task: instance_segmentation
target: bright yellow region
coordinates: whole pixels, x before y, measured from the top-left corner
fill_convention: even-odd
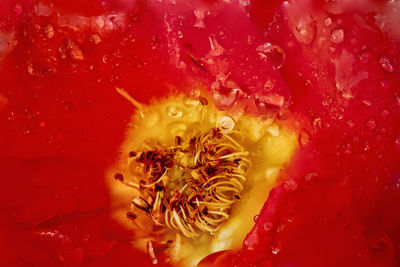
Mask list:
[[[129,97],[123,90],[116,89],[138,108],[128,126],[125,140],[121,147],[121,158],[115,167],[110,170],[108,178],[112,194],[114,217],[133,230],[135,240],[134,245],[139,248],[145,250],[147,241],[156,239],[161,240],[176,239],[176,234],[173,230],[161,237],[155,236],[145,219],[138,218],[138,222],[134,224],[127,219],[125,215],[129,209],[132,196],[139,195],[137,191],[109,178],[116,172],[121,172],[126,178],[133,174],[129,171],[128,152],[133,151],[142,151],[161,144],[173,144],[177,135],[189,138],[199,131],[205,132],[215,127],[226,128],[227,133],[232,128],[241,134],[234,134],[237,141],[250,153],[249,158],[253,164],[248,173],[247,180],[241,199],[232,206],[231,216],[229,220],[223,224],[216,234],[212,236],[207,233],[194,240],[182,236],[179,250],[172,256],[176,264],[186,266],[193,266],[210,253],[230,249],[239,249],[246,235],[254,226],[254,218],[260,211],[267,199],[271,189],[276,183],[276,179],[280,171],[290,159],[298,145],[298,136],[296,132],[279,124],[275,119],[263,119],[248,115],[243,112],[236,110],[232,112],[218,110],[208,98],[208,105],[202,105],[198,99],[186,97],[182,95],[172,97],[154,102],[150,105],[141,105]]]

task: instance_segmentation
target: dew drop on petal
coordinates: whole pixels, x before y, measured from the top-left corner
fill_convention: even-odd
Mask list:
[[[398,149],[400,149],[400,135],[398,136],[397,136],[395,140],[395,144]]]
[[[278,46],[272,46],[269,51],[267,55],[270,60],[272,64],[272,67],[277,70],[278,69],[280,69],[283,65],[285,61],[286,55],[282,48]]]
[[[269,221],[265,221],[267,222],[263,223],[263,227],[262,227],[265,232],[267,232],[271,230],[273,226],[273,224]]]
[[[292,192],[296,190],[298,187],[298,185],[296,181],[292,179],[285,181],[283,185],[283,186],[288,192]]]
[[[379,62],[382,68],[386,71],[390,73],[392,73],[394,70],[394,68],[388,56],[387,55],[383,55],[379,60]]]
[[[239,4],[244,7],[249,6],[251,2],[250,0],[239,0]]]
[[[259,215],[257,215],[253,217],[253,220],[256,224],[259,218]]]
[[[319,177],[318,173],[314,172],[309,172],[311,173],[307,173],[304,177],[304,179],[303,177],[304,181],[310,184],[313,184]]]
[[[220,118],[218,122],[218,125],[224,133],[228,133],[232,131],[233,130],[235,126],[235,122],[234,121],[231,117],[227,116],[224,116]]]
[[[344,152],[346,154],[351,154],[352,150],[352,146],[349,142],[345,147]]]
[[[166,108],[166,113],[167,111],[168,116],[175,118],[179,118],[182,117],[182,110],[175,106],[170,106]]]
[[[341,28],[332,30],[330,39],[331,39],[332,42],[338,44],[343,42],[344,38],[344,33],[343,29],[339,29]]]
[[[385,111],[384,109],[381,113],[381,116],[384,118],[388,117],[390,113],[389,112],[389,111],[385,109]]]
[[[299,144],[303,146],[304,146],[310,143],[310,140],[311,138],[308,132],[304,129],[300,131],[298,141],[299,139]]]
[[[360,62],[365,64],[366,63],[369,61],[370,55],[367,51],[361,51],[359,54],[359,58]]]
[[[235,103],[237,99],[238,91],[236,90],[232,90],[231,92],[225,93],[216,92],[213,94],[213,98],[215,106],[219,109],[222,110],[226,110],[232,107]]]
[[[54,37],[55,33],[54,27],[50,24],[46,24],[48,25],[45,25],[43,29],[44,33],[48,40],[49,39],[50,39]]]
[[[91,41],[95,44],[99,44],[101,41],[101,37],[96,33],[92,33],[94,34],[91,34],[89,38],[90,38]]]
[[[316,20],[309,16],[310,17],[301,18],[297,23],[295,27],[292,31],[294,35],[294,36],[299,43],[306,44],[310,44],[314,39],[316,34],[317,26]]]
[[[256,49],[261,58],[269,61],[274,69],[280,69],[283,65],[285,61],[286,55],[283,49],[280,47],[276,45],[272,45],[269,43],[265,43],[265,44],[258,46]]]
[[[255,232],[250,233],[246,238],[244,242],[244,246],[249,250],[254,250],[254,246],[260,242],[260,238],[257,232],[253,231]]]
[[[324,22],[326,26],[328,26],[332,24],[332,19],[328,17],[328,18],[325,19]]]
[[[210,55],[215,57],[220,56],[224,53],[225,49],[219,44],[215,36],[209,36],[210,49],[209,53]]]
[[[372,118],[371,118],[367,120],[366,125],[368,129],[373,130],[376,128],[377,124],[376,125],[376,120]]]
[[[313,123],[314,129],[318,129],[322,128],[322,119],[319,117],[317,117],[313,119]]]
[[[198,105],[199,103],[199,101],[195,99],[191,98],[186,98],[183,100],[183,104],[187,107],[194,107]]]
[[[95,22],[96,24],[99,28],[103,28],[105,26],[105,22],[103,18],[99,16],[100,17],[97,17]]]
[[[179,39],[183,38],[183,33],[180,31],[178,31],[177,34],[178,38],[181,38]]]
[[[278,137],[280,134],[280,130],[278,125],[272,125],[268,127],[267,130],[268,133],[272,135],[270,136]]]
[[[269,106],[280,108],[283,106],[284,102],[284,97],[278,94],[272,93],[271,94],[259,96],[255,98],[255,103],[258,108],[258,109],[262,110],[268,107]]]
[[[206,14],[205,10],[201,9],[198,9],[194,11],[194,14],[196,18],[196,21],[193,26],[197,28],[204,28],[205,26],[204,19],[206,15]]]
[[[275,240],[271,247],[271,252],[275,255],[276,255],[281,251],[282,247],[282,243],[279,241]]]

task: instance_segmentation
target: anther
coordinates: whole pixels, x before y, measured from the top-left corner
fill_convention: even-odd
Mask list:
[[[124,176],[120,173],[115,173],[114,178],[116,180],[123,182],[124,180]]]
[[[199,103],[200,102],[202,106],[207,106],[208,104],[208,100],[206,98],[202,97],[200,97],[199,99]]]

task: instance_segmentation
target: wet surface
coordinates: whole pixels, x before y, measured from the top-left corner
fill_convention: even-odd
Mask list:
[[[200,87],[208,88],[217,106],[222,110],[245,104],[249,113],[274,116],[300,130],[300,149],[281,174],[281,185],[272,190],[270,197],[257,219],[256,226],[246,239],[242,250],[235,256],[226,257],[215,255],[211,258],[220,264],[233,262],[240,266],[396,266],[400,264],[400,217],[396,209],[400,202],[399,161],[400,151],[399,32],[396,25],[400,8],[397,1],[327,1],[255,1],[251,3],[228,1],[189,1],[182,3],[171,1],[17,1],[2,1],[0,13],[0,151],[2,175],[1,206],[1,264],[9,266],[50,265],[54,266],[73,265],[93,266],[128,263],[150,265],[148,256],[131,249],[129,232],[108,217],[109,198],[103,172],[114,161],[133,108],[115,92],[114,86],[124,88],[140,102],[148,102],[150,98],[170,94],[175,88],[190,90]]]

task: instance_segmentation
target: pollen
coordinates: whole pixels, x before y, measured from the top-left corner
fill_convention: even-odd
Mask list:
[[[155,225],[168,227],[175,230],[189,238],[196,238],[204,231],[214,236],[222,223],[229,219],[232,204],[239,199],[246,182],[246,175],[251,166],[251,162],[248,158],[249,153],[235,140],[234,133],[225,134],[217,127],[203,133],[199,132],[186,140],[179,136],[175,136],[175,143],[170,146],[165,145],[157,147],[138,153],[132,158],[132,151],[128,154],[136,173],[142,173],[139,177],[132,176],[136,187],[140,189],[140,196],[135,197],[132,201],[132,210],[139,209],[145,211]],[[121,173],[117,173],[114,178],[124,183]]]
[[[240,247],[244,238],[254,225],[253,219],[260,211],[268,196],[268,192],[275,184],[280,170],[290,158],[298,144],[298,134],[292,129],[276,122],[273,117],[269,118],[246,115],[244,110],[218,110],[206,93],[192,94],[197,96],[174,95],[166,99],[154,101],[147,105],[138,102],[123,89],[116,88],[117,92],[134,106],[136,110],[128,127],[125,140],[121,146],[121,156],[109,172],[113,179],[109,179],[114,208],[115,218],[125,224],[127,228],[132,229],[134,246],[148,252],[151,259],[156,260],[154,251],[155,247],[163,249],[169,262],[191,266],[210,253],[228,249],[236,249]],[[275,129],[271,135],[271,129]]]

